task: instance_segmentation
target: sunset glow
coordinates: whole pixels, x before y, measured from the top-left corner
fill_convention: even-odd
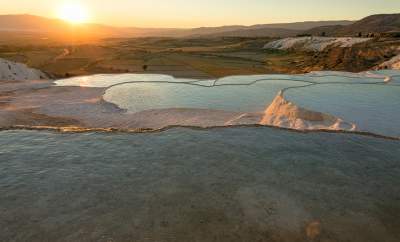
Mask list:
[[[72,23],[76,24],[86,22],[89,20],[89,15],[87,9],[82,5],[78,3],[68,3],[59,7],[58,12],[58,16],[59,18]]]
[[[400,0],[351,0],[338,0],[334,1],[328,0],[303,0],[300,5],[298,0],[236,0],[232,1],[224,0],[194,0],[190,1],[176,0],[154,0],[148,1],[126,0],[103,1],[95,0],[20,0],[16,1],[0,0],[0,14],[29,14],[52,18],[61,18],[73,23],[88,22],[123,27],[155,27],[186,28],[212,26],[235,25],[246,25],[328,20],[358,20],[369,15],[381,13],[397,13],[400,8]]]

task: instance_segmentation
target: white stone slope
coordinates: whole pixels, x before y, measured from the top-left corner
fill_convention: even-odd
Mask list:
[[[385,69],[400,70],[400,54],[396,56],[395,56],[391,59],[379,65],[376,69]]]
[[[266,110],[263,118],[260,123],[262,125],[267,125],[300,130],[327,130],[356,131],[356,125],[346,122],[339,118],[335,117],[331,115],[309,110],[302,108],[291,102],[285,99],[281,91],[274,100]]]
[[[30,68],[24,64],[14,62],[10,61],[0,58],[0,81],[3,80],[30,80],[49,79],[49,78],[46,74],[41,71],[36,69]]]
[[[370,38],[364,38],[342,37],[338,38],[328,37],[294,37],[290,38],[287,38],[274,41],[267,43],[264,47],[264,49],[271,49],[288,50],[292,49],[293,50],[307,51],[320,52],[324,50],[329,46],[342,47],[351,47],[356,44],[365,42],[370,40]]]

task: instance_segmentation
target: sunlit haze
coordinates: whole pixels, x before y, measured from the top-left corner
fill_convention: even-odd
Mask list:
[[[62,18],[74,22],[93,22],[111,25],[120,26],[165,27],[186,27],[232,25],[237,24],[248,25],[262,23],[270,23],[315,20],[355,20],[375,13],[393,13],[400,11],[400,1],[396,0],[318,0],[305,0],[301,1],[295,0],[199,0],[194,1],[180,0],[150,0],[146,1],[130,0],[101,1],[95,0],[65,0],[61,1],[49,0],[20,0],[16,1],[0,0],[0,14],[30,14],[56,18]],[[91,13],[89,17],[87,12]]]
[[[59,6],[57,17],[72,23],[81,23],[86,22],[89,20],[89,16],[88,11],[85,6],[81,5],[80,3],[72,2],[70,3],[66,3],[62,5]]]

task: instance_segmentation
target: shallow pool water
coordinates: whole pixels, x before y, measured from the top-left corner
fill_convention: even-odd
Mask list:
[[[349,122],[356,124],[359,130],[371,132],[384,135],[400,137],[400,130],[399,126],[400,120],[400,87],[396,86],[365,84],[355,84],[349,85],[339,84],[326,84],[322,85],[315,85],[304,88],[288,90],[285,94],[286,98],[294,102],[298,105],[309,109],[331,114],[341,118]]]
[[[133,82],[131,81],[138,82],[181,82],[196,81],[198,80],[190,79],[175,78],[169,75],[151,74],[97,74],[99,75],[82,76],[74,77],[66,79],[60,79],[55,82],[57,86],[70,86],[93,87],[107,87],[118,84],[126,82]]]
[[[397,125],[400,121],[400,90],[399,85],[400,71],[391,70],[356,73],[338,72],[330,71],[314,72],[302,75],[268,75],[230,76],[214,80],[179,79],[164,75],[146,74],[100,75],[73,78],[55,81],[58,86],[76,86],[99,87],[105,88],[103,97],[105,101],[112,103],[131,114],[149,110],[156,112],[167,109],[175,109],[178,118],[180,109],[191,110],[192,117],[183,116],[183,120],[177,120],[174,125],[187,124],[187,120],[199,118],[196,114],[206,110],[234,112],[240,117],[244,115],[261,115],[270,105],[279,92],[283,91],[286,98],[293,102],[296,107],[305,108],[310,111],[319,112],[332,115],[356,126],[359,131],[400,138],[400,130]],[[258,124],[260,118],[255,118],[250,121],[245,121],[246,124]],[[207,125],[213,126],[212,118],[208,116]],[[290,119],[294,123],[304,121],[295,118]],[[279,113],[290,113],[289,111],[277,109]],[[219,115],[214,112],[215,118]]]
[[[394,76],[393,80],[397,80],[400,74],[399,70],[384,70],[380,71],[374,71],[358,73],[354,73],[333,71],[322,71],[296,75],[273,74],[253,75],[245,75],[229,76],[212,80],[187,79],[181,78],[176,78],[167,75],[153,74],[104,74],[74,77],[70,78],[57,80],[55,83],[59,86],[73,86],[96,87],[107,87],[121,83],[132,82],[179,82],[196,82],[200,84],[208,86],[213,84],[220,85],[249,84],[261,81],[261,82],[271,80],[291,81],[296,82],[296,81],[324,83],[327,82],[369,82],[367,83],[383,82],[386,76]]]
[[[267,128],[231,128],[204,130],[175,129],[164,132],[148,134],[100,133],[63,134],[31,131],[4,131],[0,133],[0,241],[277,241],[313,241],[394,242],[399,241],[400,211],[400,142],[348,134],[311,133],[307,134]]]
[[[263,112],[272,101],[280,90],[289,87],[305,85],[306,83],[301,82],[281,81],[275,80],[271,81],[260,82],[253,85],[245,86],[222,86],[206,87],[188,84],[162,83],[144,83],[124,84],[109,88],[104,95],[104,99],[109,102],[116,104],[121,108],[126,109],[130,112],[138,112],[151,109],[182,108],[192,108],[222,110],[240,112]]]

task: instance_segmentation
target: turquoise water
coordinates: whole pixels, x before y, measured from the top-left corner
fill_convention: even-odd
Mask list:
[[[373,73],[385,75],[393,77],[392,78],[392,82],[394,82],[390,84],[398,84],[396,85],[400,84],[400,71],[398,70],[380,70],[378,71],[373,71]]]
[[[379,134],[390,136],[400,137],[400,130],[399,126],[400,120],[400,86],[365,84],[355,84],[349,85],[339,84],[325,84],[323,85],[316,85],[298,89],[290,89],[285,93],[285,97],[298,105],[309,109],[331,114],[353,123],[357,125],[358,129],[362,131],[367,131]]]
[[[303,75],[309,78],[313,81],[319,83],[330,83],[328,82],[339,83],[383,83],[386,77],[396,76],[396,75],[400,74],[399,70],[392,70],[391,72],[387,71],[370,71],[358,73],[347,72],[333,71],[321,71],[313,72]]]
[[[43,131],[0,131],[0,241],[216,241],[323,242],[400,242],[400,141],[349,134],[316,132],[302,133],[264,127],[197,129],[176,128],[157,133],[58,133]],[[151,109],[182,108],[222,110],[240,112],[262,112],[281,90],[285,90],[285,97],[300,107],[331,114],[356,124],[358,129],[399,138],[400,106],[398,76],[390,84],[383,84],[383,79],[348,73],[324,72],[305,75],[271,75],[226,77],[218,80],[201,80],[179,79],[163,75],[98,75],[57,81],[57,85],[100,87],[105,91],[104,99],[134,113]],[[376,72],[394,76],[399,72]]]
[[[196,82],[200,84],[208,86],[214,83],[220,85],[243,84],[250,84],[262,80],[280,80],[303,81],[307,81],[320,83],[329,82],[367,82],[372,83],[379,82],[383,82],[385,76],[394,76],[393,80],[398,80],[400,73],[398,70],[383,70],[379,71],[373,71],[366,73],[355,73],[331,71],[323,71],[300,75],[267,74],[261,75],[243,75],[229,76],[212,80],[205,80],[176,78],[167,75],[153,74],[102,74],[87,76],[81,76],[57,80],[56,83],[59,86],[73,86],[96,87],[108,87],[117,84],[129,82],[171,82],[175,83]]]
[[[134,74],[112,75],[98,75],[83,77],[78,77],[56,81],[56,85],[99,87],[105,88],[104,100],[114,104],[131,113],[135,113],[148,110],[157,110],[182,108],[191,110],[195,116],[196,109],[201,109],[247,113],[261,113],[266,110],[280,91],[284,91],[286,98],[293,102],[297,106],[313,111],[332,115],[356,126],[358,131],[370,132],[376,134],[400,138],[400,130],[397,125],[400,121],[400,91],[399,86],[400,72],[395,70],[384,70],[359,73],[337,72],[332,71],[314,72],[303,75],[266,75],[230,76],[214,80],[179,79],[170,76],[150,74],[146,75]]]
[[[157,110],[182,108],[194,110],[201,109],[247,113],[262,113],[267,109],[279,92],[283,90],[286,98],[293,102],[296,106],[332,115],[356,126],[358,131],[363,131],[385,136],[400,137],[400,130],[397,125],[400,121],[400,90],[398,84],[400,80],[400,72],[393,70],[385,70],[360,73],[334,72],[333,71],[315,72],[303,75],[268,75],[230,76],[214,80],[179,79],[170,76],[150,74],[146,75],[134,74],[112,75],[97,75],[67,79],[56,81],[57,85],[99,87],[106,88],[103,98],[108,102],[115,104],[131,113],[135,113],[148,110]],[[387,83],[387,77],[392,77],[391,82]]]
[[[355,241],[365,242],[400,241],[400,149],[400,142],[348,134],[311,133],[307,134],[267,128],[229,128],[204,130],[174,129],[165,132],[144,134],[110,133],[73,133],[65,134],[31,131],[4,131],[0,133],[0,241],[288,241]]]
[[[303,82],[274,80],[259,82],[253,85],[245,86],[222,86],[206,87],[187,84],[165,83],[144,83],[124,84],[109,88],[104,95],[105,100],[116,104],[120,107],[134,113],[146,110],[155,109],[178,108],[192,108],[209,109],[242,112],[263,112],[273,100],[279,91],[287,87],[300,86],[307,84]]]
[[[121,83],[130,81],[141,82],[151,82],[155,81],[160,82],[182,82],[195,81],[192,79],[175,78],[169,75],[151,74],[97,74],[99,75],[81,76],[64,79],[57,80],[55,83],[59,86],[70,86],[93,87],[106,87]]]

